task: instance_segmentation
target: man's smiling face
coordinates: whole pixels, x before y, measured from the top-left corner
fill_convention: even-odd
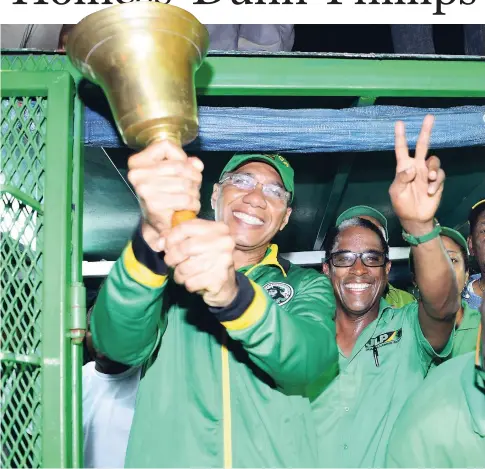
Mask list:
[[[360,316],[368,312],[381,298],[386,287],[391,264],[388,262],[379,267],[368,267],[363,263],[361,258],[357,258],[351,267],[335,267],[331,262],[323,265],[324,273],[329,276],[333,286],[337,302],[346,313],[355,316]],[[332,252],[344,252],[348,251],[358,253],[371,252],[381,255],[385,253],[378,235],[369,229],[357,226],[351,226],[346,228],[339,234]]]
[[[292,210],[287,205],[287,201],[272,197],[263,193],[263,185],[275,185],[284,190],[283,182],[277,170],[264,162],[252,161],[236,169],[232,174],[245,174],[250,176],[258,182],[257,186],[252,190],[238,188],[229,181],[222,184],[215,184],[212,196],[212,205],[215,210],[216,221],[222,221],[228,225],[231,233],[235,240],[237,248],[241,250],[250,250],[270,243],[276,233],[284,228],[288,222]]]

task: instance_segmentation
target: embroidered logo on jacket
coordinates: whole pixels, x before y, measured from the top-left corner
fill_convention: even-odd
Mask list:
[[[387,345],[396,343],[400,341],[402,337],[402,328],[397,330],[388,332],[380,334],[376,337],[372,337],[365,345],[366,350],[372,350],[379,347]]]
[[[263,286],[263,287],[277,304],[282,305],[288,302],[292,298],[294,294],[294,290],[292,286],[288,284],[280,282],[269,282]]]

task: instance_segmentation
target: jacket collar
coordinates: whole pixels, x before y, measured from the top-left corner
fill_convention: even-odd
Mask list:
[[[251,272],[257,268],[264,265],[272,266],[276,266],[281,270],[284,277],[286,277],[290,267],[290,262],[282,258],[278,253],[279,249],[276,244],[271,244],[268,248],[263,259],[258,263],[250,267],[245,273],[246,277]]]

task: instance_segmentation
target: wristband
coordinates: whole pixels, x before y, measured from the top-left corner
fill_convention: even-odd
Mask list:
[[[411,245],[414,246],[427,242],[439,236],[442,230],[441,226],[440,224],[436,224],[435,228],[427,234],[420,236],[414,236],[408,233],[404,229],[402,232],[402,236],[405,241]]]

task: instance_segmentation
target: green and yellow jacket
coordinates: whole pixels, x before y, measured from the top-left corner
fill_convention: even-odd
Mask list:
[[[335,302],[332,287],[328,279],[315,271],[298,267],[280,258],[276,245],[271,245],[261,263],[237,271],[239,294],[228,308],[208,308],[199,295],[189,293],[170,278],[162,258],[148,248],[138,230],[114,266],[100,292],[92,314],[91,327],[95,348],[113,360],[130,365],[144,365],[126,459],[126,467],[315,467],[318,462],[316,436],[309,400],[304,396],[306,385],[338,364],[334,319]]]

